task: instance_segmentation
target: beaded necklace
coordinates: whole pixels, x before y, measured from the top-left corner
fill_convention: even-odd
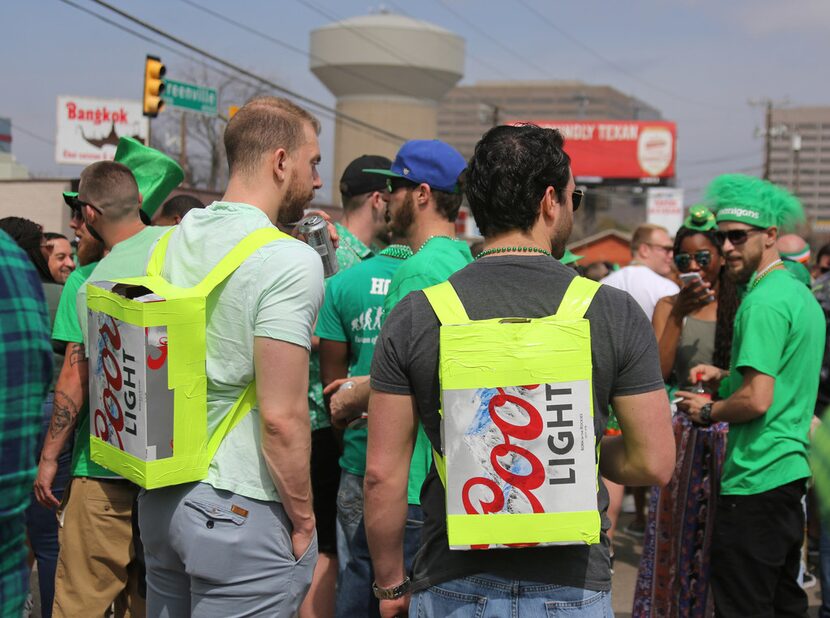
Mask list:
[[[490,255],[509,253],[537,253],[552,257],[551,252],[541,248],[536,247],[518,246],[510,246],[506,247],[500,247],[487,249],[479,253],[475,258],[478,259]]]
[[[750,290],[753,290],[760,282],[763,278],[770,274],[774,268],[778,266],[783,264],[783,260],[779,259],[774,261],[770,264],[762,271],[756,275],[750,287]]]
[[[397,244],[391,244],[378,254],[381,255],[403,260],[407,259],[413,255],[412,251],[407,245]]]
[[[426,239],[415,253],[420,252],[430,241],[434,239],[441,238],[449,240],[457,240],[453,237],[448,235],[432,235]]]

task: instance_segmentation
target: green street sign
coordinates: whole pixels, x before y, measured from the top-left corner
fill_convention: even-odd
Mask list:
[[[171,107],[213,116],[217,116],[217,94],[215,89],[169,79],[164,80],[165,87],[162,94],[165,103]]]

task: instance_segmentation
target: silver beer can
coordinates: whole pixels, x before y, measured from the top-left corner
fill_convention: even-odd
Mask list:
[[[309,215],[301,220],[297,226],[298,232],[306,238],[306,243],[316,250],[321,257],[324,269],[324,275],[327,279],[338,272],[339,268],[335,250],[329,234],[327,222],[324,218],[318,215]]]

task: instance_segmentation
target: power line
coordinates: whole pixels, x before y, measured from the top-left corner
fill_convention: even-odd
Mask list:
[[[709,109],[718,109],[731,112],[735,110],[691,99],[678,94],[659,85],[646,80],[595,50],[584,43],[578,38],[558,26],[544,14],[532,6],[525,0],[517,0],[527,10],[535,15],[560,35],[593,56],[629,78],[649,88],[662,93],[676,100],[683,102],[705,107]]]
[[[446,11],[453,15],[460,21],[464,23],[474,31],[488,40],[494,45],[505,51],[522,63],[533,68],[546,78],[549,76],[549,69],[540,66],[534,62],[523,57],[517,53],[510,47],[506,45],[469,20],[460,13],[451,7],[443,0],[436,0],[442,7]]]
[[[315,100],[288,89],[271,80],[247,70],[188,42],[126,12],[102,0],[90,0],[96,4],[170,41],[202,56],[218,64],[268,86],[277,91],[335,116],[341,120],[370,131],[387,140],[399,144],[406,140],[406,138],[370,124],[352,116],[345,114]],[[69,0],[61,0],[62,2],[73,5]]]
[[[202,6],[191,0],[178,0],[181,2],[198,10],[230,24],[242,30],[281,47],[301,55],[308,59],[323,63],[328,61],[308,51],[297,47],[216,11]],[[333,65],[332,68],[353,77],[403,96],[411,96],[411,93],[393,87],[388,82],[384,82],[343,66]]]
[[[54,146],[55,144],[54,140],[49,139],[42,136],[21,126],[15,122],[12,125],[12,132],[20,132],[32,138],[48,144]]]

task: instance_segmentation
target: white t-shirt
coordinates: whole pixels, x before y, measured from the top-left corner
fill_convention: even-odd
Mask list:
[[[605,284],[627,292],[635,299],[651,321],[655,306],[659,299],[677,294],[680,288],[671,280],[656,273],[648,267],[643,265],[629,265],[608,275],[600,283]]]
[[[293,239],[269,243],[256,251],[207,299],[207,378],[208,436],[229,412],[241,392],[254,378],[253,338],[263,337],[284,341],[310,349],[312,328],[323,299],[323,268],[319,255],[308,245]],[[186,287],[195,285],[240,241],[251,232],[273,225],[261,210],[247,204],[223,202],[215,202],[206,208],[191,210],[171,236],[163,270],[163,277],[175,285]],[[280,501],[261,451],[259,409],[254,407],[223,440],[210,466],[205,482],[214,487],[259,500]],[[279,375],[264,375],[259,380],[279,380]]]

